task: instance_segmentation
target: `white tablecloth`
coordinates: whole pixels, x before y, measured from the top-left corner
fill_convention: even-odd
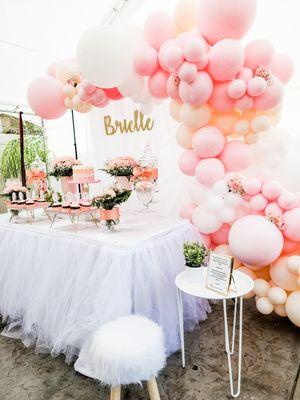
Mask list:
[[[58,220],[50,231],[49,222],[45,217],[32,225],[21,223],[8,223],[8,214],[0,215],[0,313],[8,322],[3,334],[14,337],[21,338],[26,345],[35,345],[38,352],[49,352],[54,356],[64,352],[68,363],[77,354],[88,335],[103,323],[117,317],[134,313],[144,315],[159,323],[164,329],[168,354],[179,349],[176,290],[174,283],[175,276],[183,269],[184,261],[182,253],[183,241],[199,239],[191,224],[182,220],[148,213],[144,215],[123,214],[119,232],[111,234],[101,233],[91,222],[79,224],[79,233],[74,234],[69,222],[65,220]],[[206,318],[209,307],[207,301],[188,297],[185,301],[186,328],[191,329],[200,321]]]

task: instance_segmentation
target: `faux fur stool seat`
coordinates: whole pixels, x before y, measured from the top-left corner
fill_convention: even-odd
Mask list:
[[[75,370],[83,374],[98,380],[103,383],[111,386],[111,400],[119,400],[121,397],[121,385],[136,383],[143,381],[147,381],[148,390],[151,400],[159,400],[160,398],[155,378],[160,370],[165,366],[166,358],[162,328],[152,321],[144,317],[132,315],[132,316],[121,317],[114,321],[106,323],[100,327],[84,345],[74,366]]]

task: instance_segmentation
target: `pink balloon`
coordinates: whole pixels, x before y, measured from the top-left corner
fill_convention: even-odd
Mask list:
[[[186,42],[184,46],[184,55],[186,60],[192,62],[200,62],[206,54],[206,46],[204,42],[201,38],[191,38],[186,41]]]
[[[91,94],[96,90],[96,86],[89,82],[85,79],[83,79],[80,83],[81,86],[86,93],[90,95]]]
[[[81,101],[86,102],[90,100],[91,99],[91,95],[90,95],[81,87],[80,86],[77,90],[77,93]]]
[[[270,268],[270,274],[273,282],[279,287],[288,291],[293,291],[299,289],[296,276],[288,270],[287,265],[287,257],[280,257],[277,261],[272,264]]]
[[[228,96],[228,89],[230,82],[226,82],[218,83],[215,82],[212,94],[209,100],[209,102],[210,106],[216,110],[221,112],[225,112],[232,111],[235,107],[235,101]]]
[[[91,98],[91,103],[96,107],[100,107],[106,102],[107,98],[106,94],[104,90],[99,88],[96,88],[96,89],[92,95]]]
[[[158,50],[164,42],[175,37],[176,31],[175,25],[172,19],[166,14],[162,12],[153,12],[147,19],[144,26],[144,35],[147,42],[152,46]]]
[[[243,186],[246,194],[253,195],[255,195],[259,193],[261,189],[261,183],[258,179],[254,178],[249,178],[244,182]]]
[[[250,199],[250,207],[252,210],[259,211],[263,211],[266,207],[268,203],[267,199],[261,194],[257,194]]]
[[[209,186],[213,185],[216,181],[223,179],[225,175],[225,171],[224,166],[220,160],[216,158],[206,158],[208,159],[201,160],[198,164],[196,168],[195,173],[197,180],[204,185]]]
[[[44,119],[55,119],[60,117],[66,113],[67,109],[64,103],[63,88],[63,83],[56,79],[50,76],[43,76],[45,77],[38,78],[31,82],[27,90],[27,96],[28,102],[33,111],[39,116]]]
[[[202,158],[211,158],[215,157],[221,153],[224,147],[225,143],[225,139],[223,134],[220,130],[213,126],[206,126],[196,131],[193,137],[192,142],[193,149],[198,156]]]
[[[273,74],[277,77],[285,84],[289,82],[293,76],[295,71],[295,65],[293,61],[289,56],[282,54],[276,54],[273,58],[271,64],[270,62],[270,67]]]
[[[247,87],[245,81],[240,79],[235,79],[229,84],[227,92],[228,96],[233,99],[238,99],[244,96],[246,92]]]
[[[211,246],[211,239],[209,234],[206,234],[199,232],[200,235],[203,243],[208,250]]]
[[[295,208],[292,210],[286,211],[283,215],[284,224],[285,224],[284,230],[283,232],[285,237],[290,240],[299,242],[300,240],[300,208]]]
[[[157,50],[153,47],[148,45],[144,45],[137,49],[134,54],[133,63],[134,68],[137,73],[138,74],[142,76],[149,76],[153,74],[157,71],[159,67],[158,58],[158,54]]]
[[[235,104],[238,109],[242,111],[246,111],[251,109],[253,107],[254,103],[254,99],[246,94],[241,98],[236,100]]]
[[[282,210],[278,205],[277,203],[273,202],[272,202],[268,204],[265,209],[265,214],[268,215],[268,214],[271,215],[277,216],[281,215],[283,211]]]
[[[207,66],[209,61],[209,57],[207,53],[205,53],[201,60],[196,63],[197,69],[197,70],[201,71],[199,70],[204,70]]]
[[[197,68],[196,64],[188,62],[184,62],[180,67],[178,71],[178,75],[181,80],[187,83],[191,83],[196,79],[197,75]]]
[[[235,222],[231,228],[229,234],[229,245],[233,253],[243,264],[256,267],[261,267],[269,264],[275,261],[279,256],[283,247],[283,236],[278,228],[264,217],[255,215],[250,215],[242,218]]]
[[[238,0],[240,1],[232,0],[202,0],[199,2],[198,21],[198,26],[201,33],[210,44],[213,44],[222,39],[229,38],[240,39],[247,33],[255,19],[257,0]]]
[[[170,75],[167,82],[167,94],[174,100],[181,102],[181,100],[179,94],[179,81],[178,77],[174,76],[175,75]]]
[[[281,81],[275,76],[273,76],[272,80],[272,84],[268,86],[267,87],[264,93],[260,96],[255,98],[254,107],[256,109],[259,111],[265,111],[275,107],[280,104],[283,98],[284,92],[284,87]]]
[[[179,167],[182,172],[186,175],[190,176],[194,176],[196,167],[198,164],[200,160],[200,158],[195,154],[193,150],[187,150],[180,156],[179,161]]]
[[[174,71],[180,67],[184,60],[183,53],[183,52],[180,46],[174,44],[169,46],[165,48],[162,54],[164,65],[167,66],[170,71]]]
[[[267,199],[272,200],[276,199],[281,194],[282,188],[281,184],[278,181],[270,179],[271,180],[267,180],[262,186],[262,193]]]
[[[289,210],[295,208],[297,205],[297,197],[293,193],[285,191],[283,191],[279,197],[278,200],[278,204],[281,208],[285,210]]]
[[[284,245],[283,249],[282,254],[289,254],[297,250],[299,243],[295,242],[296,241],[291,241],[285,238],[284,239]]]
[[[120,92],[117,87],[112,88],[104,89],[105,92],[107,97],[112,100],[116,100],[115,101],[123,99],[123,96]]]
[[[233,39],[223,39],[215,44],[211,49],[209,53],[209,58],[208,71],[213,79],[219,81],[226,81],[234,78],[243,66],[244,62],[244,49],[242,45],[237,41]]]
[[[275,50],[271,42],[267,40],[263,39],[256,39],[248,44],[245,50],[245,67],[252,68],[250,69],[255,70],[258,66],[263,65],[268,66],[273,58]]]
[[[169,69],[167,65],[165,65],[164,60],[164,56],[163,58],[166,49],[171,46],[172,46],[177,42],[174,40],[167,40],[167,41],[163,43],[158,52],[158,58],[159,64],[162,69],[167,72],[169,72]]]
[[[252,158],[252,153],[249,145],[241,141],[231,141],[226,144],[223,151],[219,157],[222,162],[225,166],[226,172],[233,172],[231,171],[237,172],[241,171],[247,168],[251,164]]]
[[[196,105],[200,106],[206,103],[211,96],[213,89],[213,83],[208,73],[203,71],[198,72],[195,80],[191,84],[181,81],[179,87],[179,93],[182,101],[187,103],[191,105]]]
[[[57,76],[56,75],[56,69],[58,65],[58,63],[56,62],[52,63],[47,67],[47,75],[53,77]]]
[[[254,74],[252,70],[249,68],[242,68],[240,72],[238,73],[237,78],[238,79],[244,80],[246,83],[251,79],[252,79]]]
[[[260,171],[257,175],[257,179],[262,183],[264,183],[268,180],[272,179],[272,172],[269,170],[264,170]]]
[[[187,203],[182,206],[180,212],[180,216],[181,218],[190,220],[191,223],[192,221],[192,215],[197,206],[193,203]]]
[[[255,97],[259,96],[263,94],[267,88],[267,84],[266,80],[261,77],[257,76],[259,77],[255,77],[249,80],[247,84],[247,91],[248,95]]]
[[[228,243],[228,239],[229,233],[231,226],[228,224],[223,224],[220,229],[216,232],[210,235],[213,242],[217,245],[227,244]]]
[[[148,88],[152,96],[156,98],[163,99],[168,97],[167,88],[167,83],[169,76],[170,75],[161,69],[159,69],[159,70],[149,77],[148,84]]]

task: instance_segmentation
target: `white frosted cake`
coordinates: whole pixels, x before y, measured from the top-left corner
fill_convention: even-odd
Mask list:
[[[77,182],[92,182],[95,180],[94,175],[94,167],[90,166],[80,165],[76,166],[73,166],[73,180]]]

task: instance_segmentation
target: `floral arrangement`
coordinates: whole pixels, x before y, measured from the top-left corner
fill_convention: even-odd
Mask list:
[[[12,200],[12,197],[13,193],[19,194],[17,193],[21,192],[26,195],[28,191],[26,187],[22,186],[22,185],[19,180],[10,180],[8,181],[7,181],[4,189],[2,194],[1,195],[2,197],[6,197]]]
[[[235,193],[237,194],[244,195],[245,193],[244,188],[242,182],[242,177],[238,175],[234,175],[228,180],[227,184],[229,192]]]
[[[71,177],[73,174],[73,166],[77,165],[81,165],[81,162],[72,157],[70,157],[64,156],[66,157],[55,158],[51,164],[52,169],[50,173],[49,174],[50,176],[54,176],[57,180],[61,177]]]
[[[209,252],[206,247],[198,242],[185,242],[183,246],[183,253],[185,258],[186,266],[193,268],[197,268],[201,266],[206,260],[209,254]]]
[[[282,215],[278,215],[271,213],[267,213],[266,218],[271,222],[276,225],[279,230],[284,230],[285,226],[285,224]]]
[[[133,174],[134,169],[139,166],[139,164],[136,160],[129,156],[125,156],[127,157],[118,157],[114,159],[109,161],[105,164],[104,171],[111,175],[112,176],[124,176],[131,177]]]
[[[139,191],[144,191],[153,190],[155,186],[153,182],[152,181],[142,180],[141,181],[137,181],[135,184],[135,189]]]
[[[105,190],[101,195],[97,196],[93,199],[93,206],[96,206],[97,208],[101,208],[105,210],[111,210],[116,206],[122,203],[127,201],[131,194],[131,190],[124,190],[116,185],[112,187]]]

